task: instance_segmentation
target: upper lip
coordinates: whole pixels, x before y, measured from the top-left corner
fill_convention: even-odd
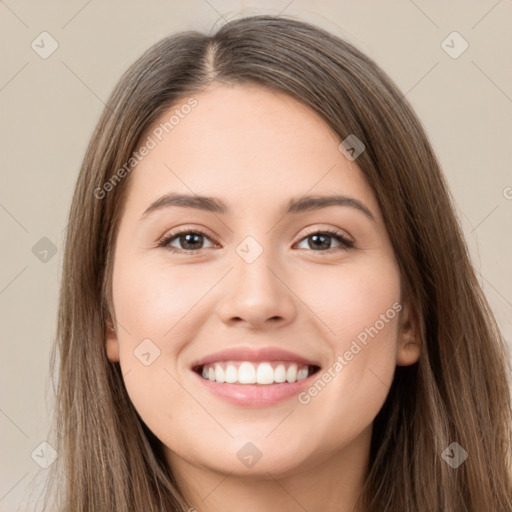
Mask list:
[[[305,365],[320,366],[320,364],[307,358],[283,349],[275,347],[254,348],[246,347],[233,347],[210,354],[196,361],[192,364],[192,368],[196,368],[211,363],[230,360],[237,361],[251,361],[255,362],[276,361],[286,361],[304,364]]]

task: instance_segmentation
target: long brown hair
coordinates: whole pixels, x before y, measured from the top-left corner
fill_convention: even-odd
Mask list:
[[[401,276],[417,317],[422,339],[421,359],[413,366],[397,367],[389,395],[374,421],[369,473],[359,502],[365,512],[431,511],[504,512],[512,511],[510,355],[474,273],[441,169],[418,118],[396,85],[374,62],[349,43],[321,29],[288,17],[254,16],[231,21],[210,36],[191,31],[166,37],[148,50],[124,73],[109,99],[88,146],[78,178],[70,212],[64,253],[57,334],[52,360],[58,378],[54,443],[59,456],[52,468],[59,510],[68,512],[129,511],[163,512],[188,510],[177,488],[158,441],[140,419],[126,392],[119,364],[108,361],[105,350],[106,321],[115,317],[111,297],[111,279],[117,227],[130,174],[118,173],[141,144],[141,137],[163,112],[197,94],[214,82],[258,85],[288,93],[317,112],[342,140],[354,133],[367,147],[356,161],[378,200],[401,271]],[[450,466],[443,455],[455,441],[469,456],[457,469]],[[105,187],[115,177],[115,186]]]

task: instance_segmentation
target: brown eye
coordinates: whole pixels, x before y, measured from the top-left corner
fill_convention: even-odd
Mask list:
[[[177,233],[171,234],[163,239],[159,244],[159,246],[168,248],[174,252],[198,252],[205,248],[204,245],[205,241],[210,239],[205,233],[199,230],[185,230]],[[175,247],[176,242],[179,246]]]
[[[348,239],[342,234],[340,232],[328,230],[323,230],[308,235],[299,242],[300,244],[307,240],[308,248],[317,252],[326,252],[338,250],[346,250],[354,246],[354,242]],[[335,247],[331,247],[334,240],[339,245]],[[306,249],[306,247],[298,247],[301,249]]]

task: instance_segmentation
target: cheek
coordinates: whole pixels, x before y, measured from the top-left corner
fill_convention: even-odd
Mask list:
[[[119,265],[114,269],[113,280],[113,294],[114,306],[119,322],[126,326],[126,331],[132,334],[133,342],[142,337],[158,340],[160,349],[165,350],[166,346],[178,348],[170,340],[176,332],[182,329],[182,321],[204,294],[205,280],[199,278],[197,271],[183,266],[176,268],[168,268],[160,262],[156,263],[151,261],[145,262],[133,258],[132,261],[127,260],[119,261]]]
[[[184,407],[187,396],[173,377],[180,379],[179,370],[176,365],[180,352],[193,334],[194,326],[192,310],[197,314],[195,306],[205,293],[205,280],[197,278],[197,273],[183,267],[179,269],[171,269],[134,259],[129,260],[125,251],[125,257],[115,262],[112,281],[114,306],[120,327],[119,331],[120,363],[127,391],[140,416],[148,423],[164,424],[172,415],[172,411]],[[168,407],[172,401],[173,407]]]
[[[400,301],[400,277],[393,260],[382,259],[369,265],[339,267],[334,273],[315,276],[315,292],[309,294],[310,304],[317,306],[312,308],[328,329],[323,328],[333,356],[328,366],[319,373],[318,377],[299,399],[308,414],[317,419],[316,423],[326,437],[340,437],[349,438],[371,424],[384,402],[392,382],[396,365],[397,339],[400,312],[402,308]]]
[[[381,259],[377,261],[356,263],[327,268],[309,278],[310,284],[304,282],[303,293],[312,309],[328,330],[331,347],[340,353],[349,348],[351,341],[357,338],[364,343],[365,338],[370,337],[369,330],[374,338],[378,335],[389,338],[390,352],[396,349],[396,310],[400,308],[400,276],[393,259]],[[375,333],[374,326],[380,333]]]

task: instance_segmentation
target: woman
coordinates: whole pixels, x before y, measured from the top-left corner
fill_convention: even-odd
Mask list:
[[[154,45],[124,74],[108,102],[85,155],[71,207],[63,271],[55,360],[59,364],[56,428],[59,457],[52,469],[66,472],[60,507],[67,511],[299,510],[352,511],[511,511],[512,501],[510,461],[511,405],[508,383],[510,356],[473,272],[441,171],[421,124],[399,90],[378,66],[350,44],[311,25],[288,18],[257,16],[231,21],[211,37],[191,31],[166,38]]]

